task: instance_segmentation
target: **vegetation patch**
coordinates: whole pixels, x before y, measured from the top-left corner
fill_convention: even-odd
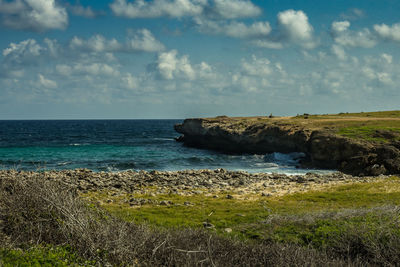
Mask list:
[[[30,179],[1,179],[0,186],[1,241],[12,240],[12,245],[4,246],[0,251],[2,264],[21,265],[47,264],[52,265],[132,265],[214,265],[218,266],[251,265],[363,265],[367,264],[394,265],[400,261],[400,231],[398,227],[400,220],[400,179],[396,177],[380,178],[373,182],[334,186],[328,189],[275,197],[248,196],[247,200],[232,197],[234,192],[223,192],[213,195],[199,194],[188,196],[176,194],[159,195],[153,194],[139,195],[110,192],[92,192],[79,196],[75,190],[59,183],[38,178]],[[141,205],[131,205],[130,198],[148,199]]]
[[[76,254],[70,247],[66,246],[33,246],[27,249],[23,249],[0,248],[0,265],[5,267],[18,266],[94,266],[96,262],[85,260],[78,256]]]
[[[301,240],[304,233],[301,225],[283,222],[272,224],[265,223],[275,216],[317,217],[325,211],[327,223],[331,221],[331,212],[337,213],[346,210],[352,210],[365,209],[388,205],[393,206],[400,204],[400,178],[394,177],[381,179],[377,178],[376,182],[350,184],[331,187],[322,191],[313,191],[291,194],[279,197],[248,196],[246,200],[229,198],[227,192],[211,196],[201,194],[190,196],[185,196],[176,194],[162,195],[118,195],[113,198],[105,193],[92,192],[84,195],[92,201],[101,202],[103,207],[116,216],[125,220],[169,228],[190,227],[201,227],[208,226],[204,223],[210,224],[219,232],[225,233],[226,228],[232,229],[231,235],[235,235],[244,238],[268,240],[272,238],[281,241]],[[131,206],[129,200],[133,198],[146,199],[152,200],[143,205]],[[351,212],[355,216],[356,212]]]

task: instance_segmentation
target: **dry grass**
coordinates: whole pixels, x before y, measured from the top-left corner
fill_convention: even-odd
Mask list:
[[[235,266],[274,265],[278,266],[315,265],[331,264],[340,265],[344,263],[341,259],[332,259],[322,252],[289,244],[279,244],[275,243],[260,245],[225,238],[205,230],[184,229],[167,231],[158,231],[146,226],[133,224],[114,218],[101,210],[80,200],[75,191],[60,183],[45,181],[39,177],[31,180],[17,179],[2,179],[0,186],[0,216],[3,241],[8,237],[10,247],[16,247],[41,244],[49,244],[57,246],[71,246],[77,254],[85,259],[94,260],[100,264],[125,265],[138,265],[209,266]]]
[[[313,226],[323,218],[331,217],[327,214],[317,215],[311,218],[289,217],[271,218],[274,225],[278,221],[289,226],[284,229],[292,229],[291,225],[312,225],[308,238],[312,241],[307,245],[287,241],[265,240],[260,244],[221,236],[210,230],[183,228],[178,229],[160,230],[144,225],[125,222],[110,215],[97,207],[82,200],[75,191],[61,183],[44,180],[39,176],[29,180],[21,178],[13,179],[4,178],[0,180],[0,220],[1,244],[8,240],[8,248],[55,245],[71,247],[74,253],[86,260],[94,261],[101,265],[186,266],[338,266],[359,266],[369,264],[394,265],[400,261],[400,237],[392,223],[398,223],[399,213],[398,208],[386,208],[376,211],[350,211],[360,217],[369,212],[386,219],[381,221],[387,223],[377,227],[372,216],[366,223],[355,221],[342,227],[341,219],[338,224],[332,224],[329,220],[319,225],[315,233]],[[334,216],[340,219],[355,217],[339,213]],[[320,242],[321,246],[315,246],[316,242]]]

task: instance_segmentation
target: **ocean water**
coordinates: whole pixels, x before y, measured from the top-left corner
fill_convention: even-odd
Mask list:
[[[325,173],[330,171],[322,170],[315,170],[299,169],[298,161],[304,155],[300,153],[292,153],[288,154],[274,153],[263,155],[230,155],[217,152],[186,147],[174,140],[179,134],[175,132],[173,126],[182,120],[65,120],[53,121],[47,120],[45,121],[0,121],[0,169],[36,170],[45,169],[64,169],[87,168],[96,171],[151,170],[215,169],[220,168],[231,170],[241,170],[254,173],[256,172],[298,174],[309,172]]]

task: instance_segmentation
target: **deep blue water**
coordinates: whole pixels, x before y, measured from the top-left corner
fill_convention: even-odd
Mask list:
[[[140,170],[162,170],[207,169],[225,168],[231,170],[243,170],[251,172],[267,172],[304,173],[310,171],[297,169],[299,155],[295,153],[287,155],[278,153],[263,155],[228,155],[222,153],[185,147],[173,139],[179,135],[174,130],[173,126],[182,120],[71,120],[47,121],[0,121],[0,169],[7,169],[12,168],[22,170],[87,168],[97,171]]]

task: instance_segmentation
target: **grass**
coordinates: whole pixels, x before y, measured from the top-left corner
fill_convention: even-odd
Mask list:
[[[111,192],[93,192],[78,196],[75,191],[61,184],[39,178],[26,180],[4,179],[0,181],[0,240],[4,245],[0,250],[1,264],[11,266],[59,265],[133,265],[137,264],[157,266],[162,265],[194,266],[199,265],[231,266],[240,265],[271,265],[275,266],[308,265],[312,266],[333,265],[394,265],[400,261],[400,177],[380,178],[373,182],[342,185],[321,190],[275,197],[242,196],[249,199],[227,198],[228,192],[222,192],[217,198],[203,194],[188,196],[172,194],[168,195],[145,195],[115,194]],[[139,208],[130,206],[130,198],[152,199]],[[212,223],[216,228],[204,229],[203,222]],[[154,204],[164,200],[168,205]],[[232,228],[232,232],[228,234],[224,228]]]
[[[22,249],[0,248],[0,265],[5,267],[20,266],[89,266],[94,266],[96,262],[82,259],[82,258],[76,255],[70,247],[66,246],[42,246],[38,245],[26,249]]]
[[[250,265],[259,266],[320,265],[327,264],[341,265],[347,262],[339,257],[331,257],[327,252],[309,248],[304,248],[298,245],[276,243],[264,244],[256,244],[236,239],[223,237],[213,232],[200,229],[183,228],[172,230],[157,230],[144,225],[125,222],[99,209],[78,197],[73,189],[61,183],[38,178],[25,179],[21,176],[17,179],[1,178],[0,183],[0,234],[2,264],[26,266],[45,264],[63,266],[80,262],[75,256],[84,259],[82,266],[95,261],[95,265],[130,266],[237,266]],[[353,259],[355,264],[361,261]],[[17,248],[26,248],[21,251]]]
[[[395,141],[400,141],[400,111],[381,111],[379,112],[343,113],[336,114],[316,115],[312,115],[306,114],[283,118],[278,117],[274,118],[262,117],[232,118],[223,118],[222,120],[226,128],[231,129],[235,129],[240,132],[247,129],[258,128],[262,129],[266,125],[272,125],[285,126],[289,129],[307,129],[311,131],[316,130],[324,131],[359,140],[370,142],[376,142],[385,143]],[[217,123],[220,119],[216,118],[212,118],[207,120],[211,123]]]
[[[204,221],[213,224],[218,232],[224,232],[224,228],[232,228],[232,235],[237,235],[242,238],[259,239],[271,239],[270,233],[271,227],[278,231],[288,226],[278,224],[272,227],[261,223],[274,216],[308,216],[324,212],[339,212],[346,209],[362,209],[388,205],[400,205],[400,178],[396,177],[378,179],[374,182],[351,184],[332,187],[323,191],[312,191],[304,193],[297,193],[279,197],[248,196],[248,200],[230,199],[226,198],[227,193],[219,194],[217,198],[205,195],[184,196],[175,194],[154,196],[148,195],[120,195],[112,197],[105,193],[93,192],[85,194],[85,197],[94,201],[102,201],[102,207],[120,218],[137,223],[146,223],[167,228],[192,227],[202,227]],[[151,199],[155,204],[161,201],[170,202],[170,205],[146,204],[139,207],[130,207],[129,198],[136,198]],[[111,199],[112,203],[106,203],[105,199]]]

